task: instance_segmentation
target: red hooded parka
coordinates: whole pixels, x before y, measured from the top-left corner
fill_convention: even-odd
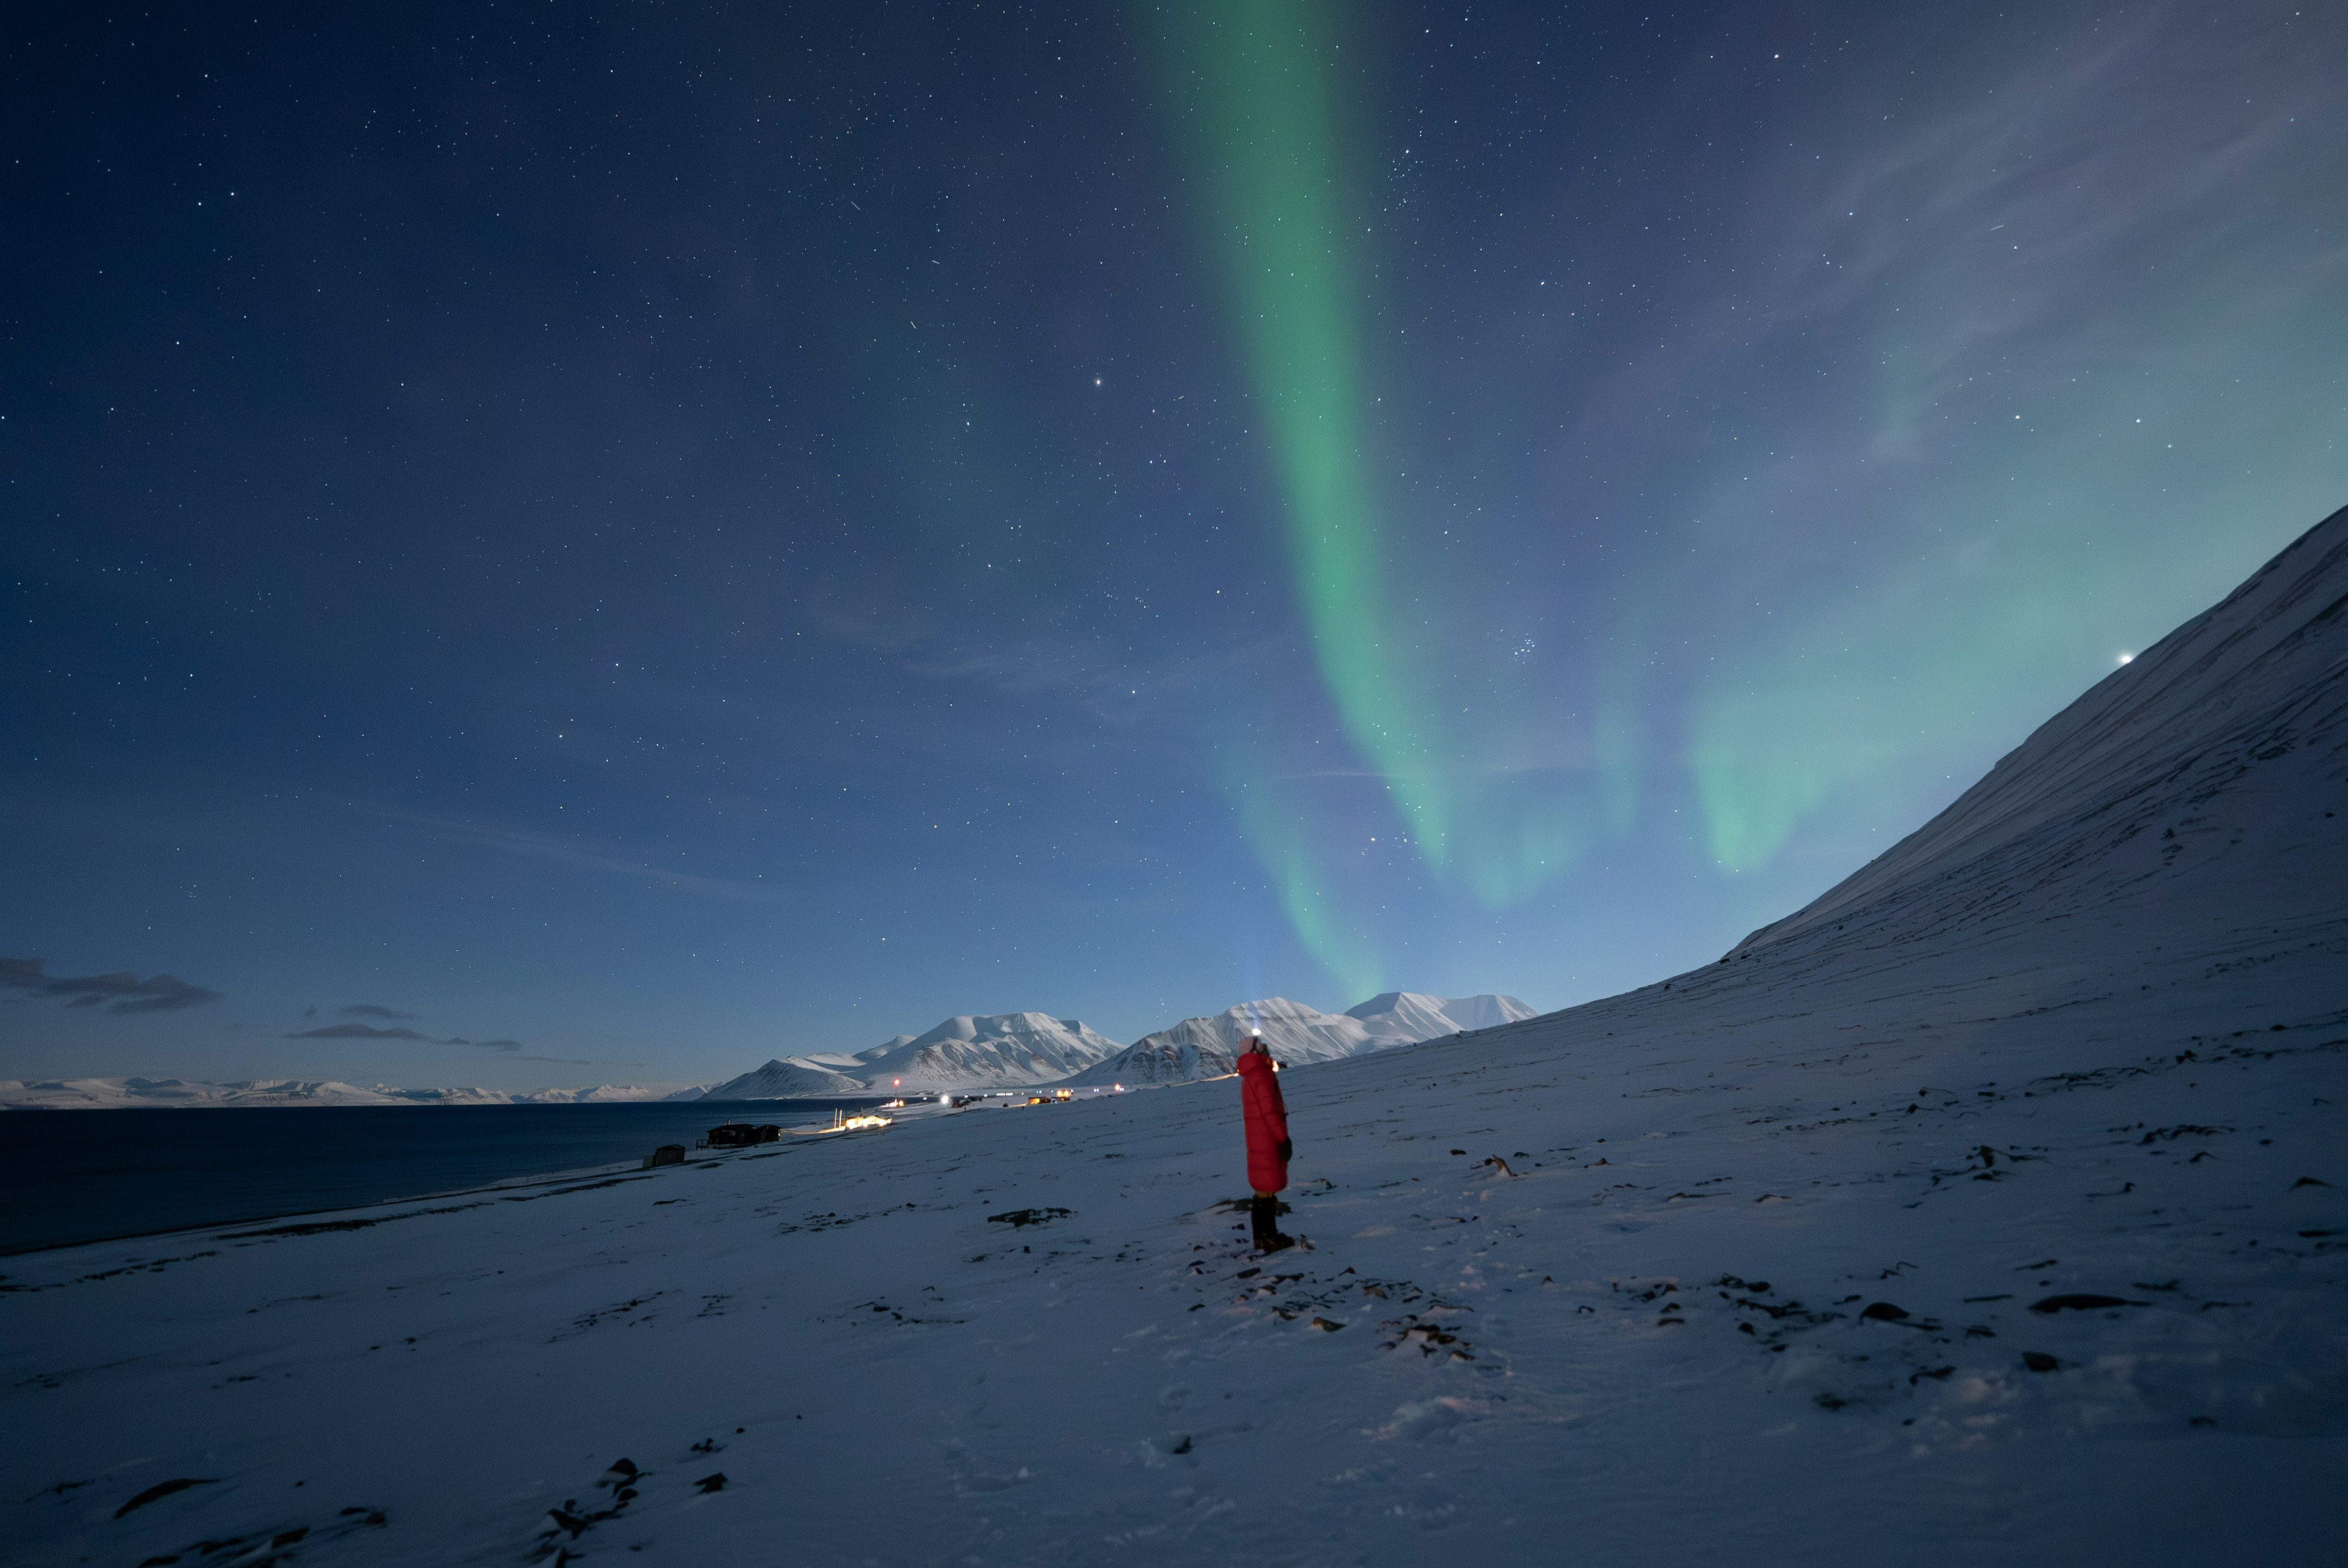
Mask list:
[[[1278,1193],[1288,1185],[1287,1163],[1280,1153],[1290,1138],[1283,1100],[1270,1057],[1251,1050],[1239,1055],[1236,1065],[1241,1079],[1250,1185],[1257,1194]]]

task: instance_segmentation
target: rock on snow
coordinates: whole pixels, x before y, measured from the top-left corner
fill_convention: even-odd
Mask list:
[[[1299,1151],[1285,1228],[1313,1244],[1260,1260],[1245,1255],[1236,1095],[1227,1082],[910,1122],[623,1176],[18,1257],[0,1288],[0,1420],[15,1477],[0,1521],[11,1562],[239,1559],[316,1563],[1379,1563],[1606,1562],[2192,1563],[2335,1561],[2348,1405],[2348,513],[2058,716],[1941,817],[1824,898],[1704,968],[1622,996],[1468,1038],[1302,1068],[1286,1083]]]

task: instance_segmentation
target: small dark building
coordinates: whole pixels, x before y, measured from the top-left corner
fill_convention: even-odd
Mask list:
[[[779,1142],[782,1130],[776,1124],[753,1125],[730,1122],[723,1125],[711,1129],[703,1142],[705,1147],[715,1149],[747,1147],[761,1143]]]
[[[656,1148],[644,1162],[644,1168],[648,1169],[658,1166],[685,1163],[686,1151],[682,1144],[665,1144]]]

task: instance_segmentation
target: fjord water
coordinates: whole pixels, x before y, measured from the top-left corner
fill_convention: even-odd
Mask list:
[[[729,1119],[791,1124],[819,1121],[842,1102],[794,1100],[549,1105],[293,1107],[222,1109],[137,1108],[0,1113],[0,1170],[5,1170],[7,1201],[0,1205],[0,1254],[358,1205],[639,1159],[662,1143],[692,1144],[711,1127]]]

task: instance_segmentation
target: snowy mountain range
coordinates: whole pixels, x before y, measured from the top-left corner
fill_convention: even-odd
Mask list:
[[[1291,1065],[1354,1057],[1533,1017],[1535,1009],[1513,997],[1488,994],[1457,999],[1406,992],[1390,991],[1339,1014],[1327,1014],[1282,997],[1243,1003],[1218,1014],[1189,1019],[1149,1036],[1066,1080],[1073,1086],[1179,1083],[1217,1077],[1234,1071],[1240,1043],[1251,1033],[1261,1033],[1275,1058]]]
[[[614,1085],[510,1092],[473,1087],[406,1088],[319,1080],[211,1081],[122,1077],[0,1082],[0,1110],[156,1107],[543,1104],[709,1100],[817,1099],[1027,1088],[1050,1083],[1178,1083],[1231,1071],[1234,1042],[1250,1028],[1260,1028],[1283,1062],[1334,1060],[1534,1016],[1531,1008],[1511,997],[1487,995],[1458,999],[1391,991],[1338,1015],[1278,998],[1241,1004],[1212,1018],[1191,1019],[1127,1047],[1076,1020],[1034,1012],[951,1017],[920,1036],[901,1035],[859,1053],[808,1053],[779,1058],[713,1087]]]
[[[1284,1063],[1333,1061],[1535,1016],[1532,1008],[1512,997],[1488,994],[1459,999],[1391,991],[1335,1015],[1281,997],[1246,1002],[1209,1017],[1193,1018],[1125,1047],[1079,1022],[1035,1012],[956,1016],[920,1036],[901,1036],[855,1055],[813,1053],[778,1059],[705,1091],[710,1100],[821,1097],[882,1092],[933,1093],[1065,1084],[1075,1086],[1185,1082],[1231,1072],[1238,1040],[1259,1030]]]
[[[853,1054],[818,1053],[772,1060],[757,1069],[708,1089],[705,1097],[715,1100],[817,1097],[902,1091],[920,1093],[1025,1087],[1060,1081],[1119,1050],[1119,1044],[1075,1020],[1060,1020],[1037,1011],[998,1015],[956,1015],[919,1036],[900,1035],[877,1047]]]
[[[41,1081],[0,1081],[0,1109],[98,1109],[140,1107],[202,1107],[609,1103],[699,1096],[697,1088],[679,1096],[671,1086],[613,1085],[510,1092],[477,1088],[402,1088],[382,1085],[364,1087],[336,1081],[260,1080],[228,1082],[132,1076]]]

